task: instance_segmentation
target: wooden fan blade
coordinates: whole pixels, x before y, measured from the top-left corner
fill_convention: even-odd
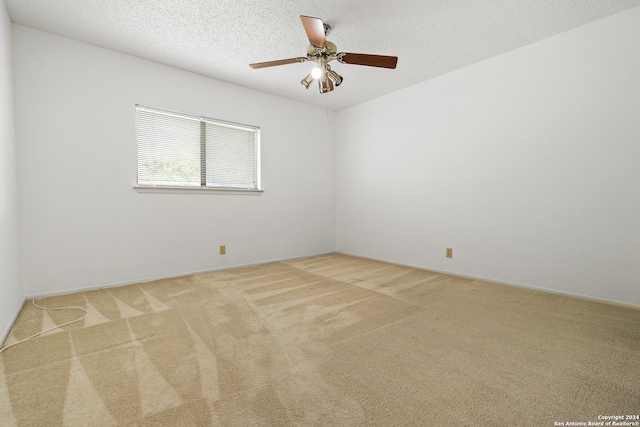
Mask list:
[[[325,31],[323,23],[321,19],[302,15],[301,14],[300,18],[306,32],[311,45],[318,48],[327,48],[326,40]]]
[[[307,61],[307,57],[300,57],[296,58],[292,58],[272,61],[264,62],[249,64],[251,68],[255,69],[276,66]]]
[[[367,54],[349,53],[343,53],[341,57],[340,62],[348,64],[369,66],[393,69],[395,69],[397,64],[398,58],[394,56],[372,55]]]

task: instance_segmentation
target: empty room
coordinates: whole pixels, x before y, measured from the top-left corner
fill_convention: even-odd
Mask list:
[[[575,426],[640,426],[640,0],[537,0],[457,2],[325,1],[1,0],[0,15],[0,426]]]

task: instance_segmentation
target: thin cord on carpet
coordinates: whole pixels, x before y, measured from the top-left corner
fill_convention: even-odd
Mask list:
[[[44,310],[57,310],[74,309],[78,309],[82,310],[86,313],[80,318],[54,326],[23,339],[9,345],[0,348],[0,353],[5,350],[11,347],[26,341],[40,335],[50,331],[85,319],[88,315],[88,311],[84,308],[79,306],[53,307],[46,307],[40,306],[36,304],[36,298],[31,302],[36,308]]]

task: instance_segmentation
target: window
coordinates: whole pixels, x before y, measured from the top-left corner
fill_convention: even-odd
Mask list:
[[[259,128],[201,117],[197,117],[143,107],[136,105],[137,157],[137,184],[141,187],[163,187],[260,190],[259,145]]]

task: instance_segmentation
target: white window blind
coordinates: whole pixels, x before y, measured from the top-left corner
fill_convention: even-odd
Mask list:
[[[229,123],[207,118],[191,116],[138,106],[136,106],[137,134],[137,180],[139,186],[196,187],[204,188],[260,190],[259,166],[259,127]]]

